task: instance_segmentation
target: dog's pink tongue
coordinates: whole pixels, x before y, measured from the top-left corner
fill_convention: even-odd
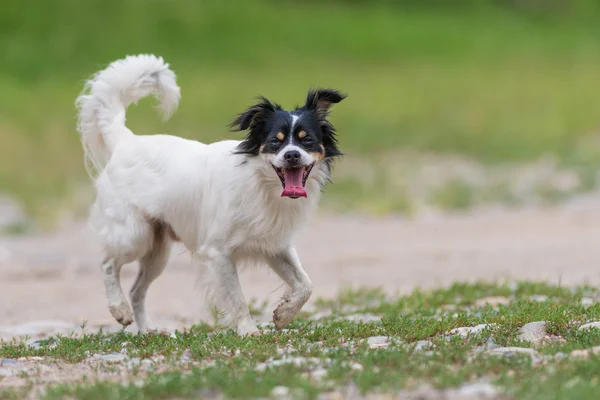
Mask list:
[[[302,172],[303,172],[301,168],[291,168],[287,169],[284,169],[284,189],[280,197],[308,197],[305,189],[302,185]]]

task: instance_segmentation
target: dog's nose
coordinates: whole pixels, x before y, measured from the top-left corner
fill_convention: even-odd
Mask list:
[[[300,160],[301,156],[300,152],[296,150],[290,150],[285,153],[284,156],[285,161],[290,162],[297,162]]]

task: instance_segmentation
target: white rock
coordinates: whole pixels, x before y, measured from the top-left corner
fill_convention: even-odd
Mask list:
[[[283,397],[287,397],[290,393],[290,389],[288,387],[284,386],[276,386],[272,389],[271,394],[271,396],[277,398]]]
[[[600,329],[600,321],[597,321],[593,322],[587,323],[579,327],[578,330],[584,330],[595,329]]]
[[[370,349],[386,348],[389,346],[390,342],[390,338],[386,336],[376,336],[372,337],[369,337],[367,340],[368,345]]]
[[[350,364],[350,368],[355,371],[363,371],[364,369],[363,365],[355,362]]]
[[[97,354],[93,356],[94,359],[106,362],[113,363],[125,361],[128,357],[127,356],[120,353],[109,353],[111,354],[100,355],[102,354]]]
[[[488,383],[474,383],[472,384],[466,384],[458,389],[458,395],[463,396],[470,398],[484,399],[487,398],[495,398],[498,394],[498,390],[492,385]]]
[[[591,306],[595,303],[595,299],[587,297],[585,297],[581,299],[581,304],[582,306],[587,307]]]
[[[419,340],[421,341],[417,341],[415,347],[414,346],[414,351],[422,351],[429,350],[435,347],[435,346],[431,341],[425,340]]]
[[[500,347],[490,350],[486,351],[487,354],[499,355],[503,355],[508,356],[515,354],[524,354],[532,356],[535,356],[539,353],[535,349],[518,347]]]
[[[574,358],[583,359],[588,359],[592,354],[596,355],[600,354],[600,346],[597,346],[590,349],[586,349],[574,350],[570,353],[570,357]]]
[[[537,321],[528,323],[521,327],[519,331],[518,338],[523,341],[529,342],[535,345],[539,344],[547,335],[546,324],[544,321]]]
[[[381,317],[371,314],[356,314],[352,315],[349,315],[343,318],[346,319],[346,320],[359,323],[360,322],[364,323],[375,322],[381,322]]]
[[[450,335],[456,335],[465,338],[469,336],[469,335],[473,335],[478,334],[487,329],[490,329],[496,326],[496,324],[480,324],[473,327],[462,327],[456,328],[450,331]]]
[[[327,376],[328,372],[326,369],[322,368],[319,368],[311,372],[311,377],[316,380],[321,380],[325,377]]]
[[[544,302],[548,300],[548,296],[544,295],[533,295],[529,297],[529,300],[535,302]]]

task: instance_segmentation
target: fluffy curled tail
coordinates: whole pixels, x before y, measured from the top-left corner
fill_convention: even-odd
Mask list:
[[[83,91],[77,99],[76,104],[79,111],[77,129],[80,133],[86,161],[86,168],[91,177],[96,172],[100,172],[108,162],[113,151],[123,139],[134,135],[125,125],[125,110],[131,104],[146,96],[153,94],[158,101],[158,109],[167,120],[177,107],[180,97],[180,89],[177,84],[175,75],[161,57],[157,57],[153,55],[139,55],[127,57],[112,63],[105,69],[95,74],[91,79],[87,81]]]

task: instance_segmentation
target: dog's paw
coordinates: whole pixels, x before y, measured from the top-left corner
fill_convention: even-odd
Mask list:
[[[298,307],[294,306],[288,298],[284,298],[277,308],[273,311],[273,322],[277,330],[280,330],[290,323],[296,315],[298,311]]]
[[[117,305],[109,305],[109,310],[113,316],[119,323],[125,327],[129,325],[133,322],[133,315],[131,310],[128,304],[124,303],[121,303]]]
[[[246,321],[246,322],[239,323],[236,329],[238,335],[243,336],[257,336],[261,334],[256,325],[253,321]]]

